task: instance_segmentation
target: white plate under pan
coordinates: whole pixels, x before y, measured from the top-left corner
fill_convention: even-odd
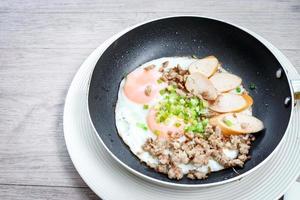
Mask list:
[[[191,188],[179,189],[158,185],[147,181],[131,173],[110,157],[94,132],[89,120],[87,109],[87,94],[89,77],[98,59],[105,48],[116,38],[123,33],[122,32],[109,39],[101,45],[87,58],[78,71],[72,82],[65,102],[64,117],[64,131],[65,139],[68,151],[76,169],[87,184],[97,195],[104,199],[136,199],[151,200],[162,199],[166,200],[177,199],[195,199],[199,200],[203,199],[207,200],[212,199],[216,200],[227,199],[261,199],[265,200],[272,199],[277,199],[285,193],[288,188],[296,179],[299,174],[300,170],[300,103],[295,107],[294,114],[291,125],[286,133],[285,140],[276,153],[269,161],[255,171],[240,180],[213,187],[205,188]],[[275,55],[288,72],[288,77],[292,79],[298,77],[297,71],[282,53],[271,44],[256,34],[243,28],[245,30],[263,42]]]

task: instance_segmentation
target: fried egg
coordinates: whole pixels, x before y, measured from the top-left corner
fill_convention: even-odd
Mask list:
[[[157,130],[161,133],[165,133],[169,131],[183,132],[183,127],[181,126],[176,127],[173,124],[181,120],[173,117],[167,124],[160,124],[155,121],[155,110],[153,108],[162,98],[159,91],[168,85],[158,81],[161,75],[159,69],[162,64],[167,61],[169,62],[168,67],[165,69],[171,68],[179,64],[183,69],[187,69],[189,65],[197,60],[190,57],[165,57],[150,61],[137,68],[126,76],[120,83],[118,94],[118,99],[116,104],[115,113],[116,126],[120,136],[130,149],[141,161],[153,165],[158,165],[158,160],[150,155],[148,152],[144,151],[142,147],[148,138],[152,138],[154,139],[159,136],[154,132]],[[212,159],[210,159],[207,165],[199,167],[195,166],[192,164],[181,164],[179,166],[184,174],[186,174],[191,170],[197,170],[205,173],[209,170],[214,171],[218,171],[224,169],[224,167],[216,161]],[[224,153],[228,158],[233,159],[239,155],[237,150],[222,149]],[[145,91],[149,85],[151,89],[151,93],[147,95]],[[242,112],[244,112],[251,115],[251,107]],[[148,71],[144,69],[149,66],[155,66],[154,68]],[[244,91],[244,89],[241,85],[239,92]],[[238,93],[235,89],[229,92],[232,93]]]

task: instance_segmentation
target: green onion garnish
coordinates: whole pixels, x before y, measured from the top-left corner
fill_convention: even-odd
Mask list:
[[[249,88],[252,90],[256,89],[256,85],[254,83],[250,83]]]
[[[145,109],[145,110],[149,109],[149,105],[145,104],[144,106],[143,104],[143,109]]]
[[[202,125],[205,127],[208,125],[209,121],[208,119],[204,119],[202,122]]]
[[[177,122],[176,124],[175,122],[175,127],[180,127],[181,125],[181,124]]]
[[[230,127],[234,124],[230,121],[231,120],[225,119],[223,120],[226,125]]]
[[[159,91],[160,95],[163,95],[167,92],[165,91],[167,90],[163,89]]]
[[[241,88],[239,87],[237,87],[236,90],[237,93],[240,93],[241,92]]]
[[[146,124],[141,123],[137,123],[136,126],[146,131],[148,130],[148,128]]]
[[[160,131],[159,130],[155,130],[154,132],[156,135],[160,135]]]
[[[161,84],[163,81],[160,79],[158,79],[157,82],[159,84]]]
[[[204,133],[205,129],[208,124],[208,120],[201,116],[207,113],[208,102],[202,100],[197,97],[191,97],[181,96],[176,93],[176,86],[169,86],[165,89],[160,91],[160,94],[163,95],[163,99],[153,108],[156,110],[156,123],[168,123],[172,117],[176,117],[184,121],[185,127],[185,131],[188,132],[200,133]],[[183,124],[180,123],[175,123],[174,126],[179,127]]]

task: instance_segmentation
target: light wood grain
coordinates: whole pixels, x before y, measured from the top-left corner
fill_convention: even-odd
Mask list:
[[[0,23],[1,29],[11,29],[9,35],[4,32],[0,31],[0,38],[1,48],[94,48],[101,43],[113,33],[119,32],[119,31],[128,26],[142,21],[138,15],[132,13],[126,14],[126,18],[121,15],[122,14],[117,15],[113,13],[91,14],[88,15],[83,13],[77,14],[57,14],[49,13],[45,14],[27,13],[22,14],[24,18],[19,19],[20,13],[5,13],[0,16]],[[300,23],[290,24],[290,18],[283,18],[275,19],[262,16],[251,20],[229,19],[229,21],[251,29],[255,31],[273,43],[280,49],[299,49],[300,43],[299,41],[293,39],[300,35]],[[153,18],[162,17],[163,15],[155,13],[149,13],[145,19],[149,19]],[[285,26],[271,27],[273,23],[273,19],[279,24],[285,24]],[[50,19],[56,23],[51,26],[46,22]],[[106,17],[110,18],[104,21],[105,16]],[[294,19],[300,21],[300,17]],[[56,29],[52,29],[54,25]],[[23,28],[22,24],[26,25]],[[93,31],[89,31],[91,28]],[[172,13],[176,14],[180,13]],[[194,14],[198,13],[190,13]]]
[[[64,144],[62,121],[64,99],[69,85],[77,69],[89,52],[84,55],[84,50],[72,49],[67,51],[63,50],[37,49],[20,50],[19,49],[12,51],[7,51],[2,54],[0,74],[1,78],[0,94],[0,107],[6,114],[0,116],[0,183],[19,184],[50,185],[73,186],[86,186],[76,172],[70,160]]]
[[[73,77],[82,62],[90,53],[94,49],[113,34],[131,25],[154,18],[177,14],[191,14],[204,15],[223,19],[251,29],[267,39],[280,49],[300,71],[300,0],[263,1],[255,0],[246,2],[241,0],[181,1],[170,0],[162,1],[157,1],[134,0],[130,1],[112,0],[51,0],[1,0],[0,5],[0,146],[0,199],[96,199],[95,195],[85,184],[75,170],[68,156],[63,137],[62,120],[65,95]]]
[[[39,199],[64,200],[68,199],[75,200],[95,200],[100,199],[88,188],[72,188],[50,187],[32,186],[12,185],[0,185],[0,198],[1,200],[5,199],[16,200],[26,200]]]

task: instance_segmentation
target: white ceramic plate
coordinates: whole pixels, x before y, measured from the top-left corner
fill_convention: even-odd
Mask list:
[[[104,199],[158,199],[163,197],[165,199],[234,199],[274,199],[280,197],[297,177],[300,171],[300,141],[296,138],[300,137],[299,124],[294,123],[299,120],[299,105],[295,108],[293,122],[286,134],[285,141],[273,157],[265,164],[249,175],[237,181],[218,186],[206,188],[195,188],[175,189],[151,183],[144,180],[134,175],[129,172],[110,157],[94,132],[90,123],[87,111],[87,93],[89,77],[99,57],[104,49],[117,37],[121,32],[104,43],[93,52],[82,65],[75,77],[72,83],[67,96],[65,104],[64,117],[64,130],[67,147],[71,158],[78,172],[93,191]],[[295,78],[298,74],[289,61],[275,48],[271,44],[252,32],[246,30],[266,44],[278,58],[283,66],[287,69],[290,78]]]

